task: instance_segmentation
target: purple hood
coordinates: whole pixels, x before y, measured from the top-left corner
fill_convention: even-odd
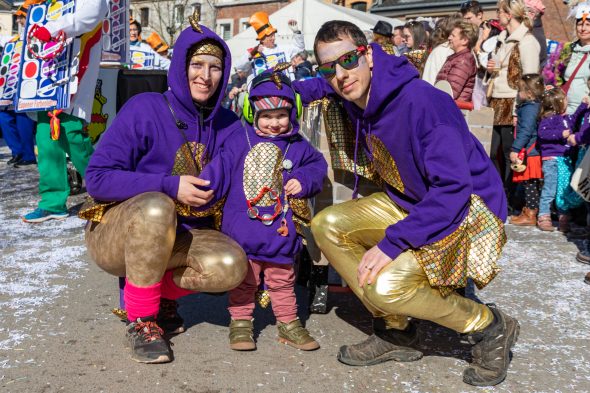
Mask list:
[[[168,85],[170,90],[165,93],[169,99],[180,106],[184,115],[194,117],[200,115],[198,110],[195,106],[192,99],[189,87],[186,62],[189,49],[195,44],[206,39],[211,39],[217,42],[223,49],[226,55],[223,66],[223,74],[221,82],[216,92],[209,101],[209,105],[214,107],[210,114],[202,120],[206,122],[211,120],[219,110],[223,97],[222,92],[225,92],[231,72],[231,55],[229,49],[224,41],[213,32],[201,24],[202,33],[197,32],[190,27],[182,31],[175,44],[174,49],[174,53],[168,73]]]

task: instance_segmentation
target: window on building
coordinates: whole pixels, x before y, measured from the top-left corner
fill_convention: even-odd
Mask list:
[[[222,23],[218,23],[218,28],[217,26],[218,34],[223,40],[227,40],[231,38],[232,36],[231,27],[231,23],[229,22],[226,22]]]
[[[18,32],[18,25],[16,19],[16,17],[13,13],[12,18],[12,35],[17,34]]]
[[[192,13],[196,12],[195,11],[199,13],[200,16],[201,12],[201,3],[194,3],[191,5],[192,9]]]
[[[184,21],[184,5],[176,5],[174,6],[173,17],[174,21],[176,25],[181,25]]]
[[[149,8],[145,7],[146,8],[140,8],[140,22],[142,27],[148,27],[149,25]]]
[[[240,21],[239,27],[239,31],[242,32],[246,30],[250,27],[249,18],[241,18]]]
[[[366,12],[367,10],[367,3],[365,2],[355,2],[351,4],[351,8],[359,11]]]

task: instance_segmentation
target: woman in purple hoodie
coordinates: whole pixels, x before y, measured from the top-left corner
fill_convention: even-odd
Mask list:
[[[247,270],[247,259],[242,249],[231,239],[212,228],[220,212],[220,203],[204,210],[200,208],[213,198],[213,193],[199,176],[204,166],[221,150],[221,146],[237,132],[243,132],[241,124],[234,113],[220,106],[231,69],[230,52],[225,43],[214,33],[192,19],[191,26],[183,31],[178,38],[168,77],[169,90],[163,94],[145,93],[137,95],[127,102],[103,137],[89,164],[86,174],[87,189],[95,201],[82,208],[81,215],[90,220],[86,228],[86,241],[89,254],[99,267],[113,275],[126,278],[124,297],[129,324],[125,332],[134,361],[146,363],[159,363],[171,361],[170,348],[161,335],[184,331],[183,322],[176,310],[176,299],[193,291],[224,292],[236,287],[244,278]]]
[[[418,340],[416,328],[409,319],[426,319],[466,335],[473,345],[473,363],[462,375],[466,383],[479,386],[495,385],[503,381],[507,373],[510,349],[516,341],[519,331],[519,323],[495,306],[482,305],[459,295],[454,290],[466,285],[467,278],[471,278],[480,289],[490,282],[500,270],[497,263],[506,240],[503,223],[508,212],[501,181],[482,146],[469,131],[463,117],[450,96],[418,78],[418,74],[404,57],[387,56],[378,45],[368,46],[362,31],[350,22],[331,21],[322,26],[316,36],[314,48],[319,65],[318,72],[323,78],[293,83],[306,103],[336,93],[356,130],[355,136],[339,130],[339,141],[355,140],[352,169],[356,172],[363,155],[368,159],[374,172],[383,180],[384,191],[326,208],[311,221],[314,239],[330,262],[374,317],[374,334],[361,344],[342,346],[337,359],[349,365],[371,365],[390,360],[415,361],[422,357],[421,351],[413,348]],[[346,160],[345,153],[337,157]]]
[[[294,290],[295,276],[293,265],[295,257],[302,248],[301,225],[309,225],[311,214],[306,200],[320,192],[327,172],[327,164],[322,154],[299,134],[298,114],[301,110],[301,104],[297,102],[288,77],[279,71],[262,73],[252,80],[249,95],[244,106],[244,117],[249,122],[241,133],[237,133],[224,145],[223,153],[210,163],[202,174],[202,178],[211,181],[210,187],[215,190],[216,198],[226,198],[223,214],[222,232],[236,240],[247,254],[249,261],[248,273],[242,283],[229,293],[229,310],[232,319],[230,325],[230,349],[244,351],[256,349],[253,333],[253,312],[255,305],[255,295],[263,275],[277,322],[279,341],[302,350],[315,350],[320,346],[302,325],[297,316],[297,308]]]

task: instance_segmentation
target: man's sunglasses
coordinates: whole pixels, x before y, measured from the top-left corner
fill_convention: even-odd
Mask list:
[[[332,79],[336,74],[336,64],[347,70],[351,70],[357,67],[359,60],[360,56],[366,52],[367,48],[364,46],[360,46],[355,49],[351,51],[345,53],[333,61],[325,63],[319,65],[317,71],[320,76],[327,80]]]

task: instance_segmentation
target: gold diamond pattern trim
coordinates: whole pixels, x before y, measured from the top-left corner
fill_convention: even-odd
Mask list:
[[[395,161],[382,141],[372,134],[366,137],[367,145],[373,157],[373,165],[376,171],[385,182],[399,191],[403,193],[405,188]]]
[[[289,197],[288,199],[290,207],[292,210],[293,214],[292,218],[295,226],[296,231],[299,235],[304,236],[303,227],[309,227],[311,222],[312,216],[312,211],[309,199],[305,198],[297,198]]]
[[[89,196],[83,204],[78,213],[78,217],[85,220],[89,220],[93,222],[100,223],[103,216],[107,209],[118,203],[116,202],[101,202],[96,200]]]
[[[354,173],[354,160],[355,140],[356,132],[341,103],[332,99],[324,98],[321,102],[325,128],[331,157],[332,168],[344,170]],[[364,149],[359,147],[357,154],[357,159],[356,172],[360,175],[372,181],[379,183],[380,179],[372,164],[366,155]]]
[[[489,210],[484,201],[474,193],[471,197],[469,213],[458,228],[452,233],[439,241],[422,247],[412,252],[424,270],[432,287],[438,288],[443,296],[447,296],[456,289],[466,286],[468,277],[473,279],[478,288],[482,289],[496,276],[500,269],[497,263],[506,240],[506,236],[503,222]]]
[[[255,145],[248,153],[245,159],[243,177],[243,185],[246,198],[251,199],[255,198],[265,186],[270,187],[275,190],[280,194],[283,188],[282,164],[283,156],[282,150],[273,143],[267,142],[263,142]],[[272,200],[267,192],[256,205],[259,206],[272,206],[276,204],[276,201]]]
[[[189,175],[198,177],[202,173],[203,165],[207,163],[206,148],[204,144],[189,141],[188,145],[184,142],[176,152],[174,165],[171,174],[176,176]],[[203,211],[175,200],[175,206],[178,214],[185,217],[193,217],[200,218],[213,216],[215,228],[219,229],[221,225],[222,211],[225,201],[225,197],[207,209]]]

